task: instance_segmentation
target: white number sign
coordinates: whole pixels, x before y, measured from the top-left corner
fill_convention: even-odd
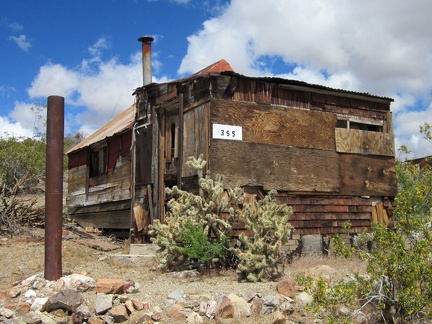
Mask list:
[[[242,141],[242,127],[240,126],[225,125],[219,124],[213,124],[213,138],[216,139],[225,139]]]

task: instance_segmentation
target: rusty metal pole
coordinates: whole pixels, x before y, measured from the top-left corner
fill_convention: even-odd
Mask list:
[[[62,275],[62,240],[63,184],[64,128],[64,98],[59,96],[49,96],[47,103],[47,121],[46,144],[46,174],[45,197],[45,270],[44,277],[48,280],[58,280]]]

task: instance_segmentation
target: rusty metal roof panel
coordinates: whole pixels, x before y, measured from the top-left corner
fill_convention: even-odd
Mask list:
[[[81,142],[65,153],[68,154],[86,147],[90,146],[116,134],[124,132],[125,130],[132,129],[134,123],[135,115],[135,104],[134,104],[120,114]]]
[[[149,87],[158,87],[163,85],[183,83],[197,79],[212,76],[223,75],[234,76],[254,80],[260,80],[266,82],[270,82],[282,84],[290,86],[314,89],[318,91],[328,91],[347,96],[351,95],[355,95],[374,99],[378,99],[392,102],[395,101],[391,98],[375,95],[369,93],[352,91],[350,90],[338,89],[316,84],[312,84],[302,81],[290,79],[285,79],[278,77],[266,77],[262,76],[254,77],[246,76],[235,72],[227,61],[222,59],[197,72],[187,77],[180,79],[169,81],[165,83],[153,83],[135,90],[134,94],[141,89]]]

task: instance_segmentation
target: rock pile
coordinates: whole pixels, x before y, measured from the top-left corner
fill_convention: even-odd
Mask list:
[[[88,323],[95,324],[128,322],[129,323],[168,323],[175,322],[200,323],[213,320],[232,320],[236,322],[243,318],[259,318],[260,322],[277,323],[284,323],[289,316],[299,310],[297,306],[303,306],[312,300],[305,292],[299,293],[298,288],[292,280],[286,279],[279,281],[274,295],[263,295],[258,292],[248,292],[240,295],[233,293],[221,296],[216,301],[206,294],[187,296],[182,289],[172,290],[166,297],[166,305],[153,305],[152,300],[140,300],[136,294],[140,289],[140,285],[134,282],[124,282],[120,279],[94,279],[85,275],[75,274],[65,276],[56,281],[48,281],[43,278],[43,274],[37,274],[13,285],[14,287],[0,294],[0,323],[28,323],[32,324],[43,323]]]

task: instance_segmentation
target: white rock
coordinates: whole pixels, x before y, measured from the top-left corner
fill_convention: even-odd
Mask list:
[[[36,298],[31,305],[30,309],[33,311],[41,311],[45,304],[47,303],[48,299],[47,297],[42,297],[44,298]]]
[[[22,286],[27,286],[35,280],[36,278],[44,276],[43,275],[42,273],[38,273],[23,280],[21,283]]]
[[[188,316],[187,317],[187,322],[190,323],[203,323],[203,317],[198,314],[199,313],[193,312]]]
[[[14,314],[15,313],[11,310],[6,308],[0,308],[0,315],[6,318],[12,318]]]
[[[26,298],[30,298],[38,296],[37,295],[37,293],[32,289],[28,289],[25,293],[24,297]]]
[[[71,278],[72,284],[79,281],[80,282],[86,283],[91,285],[95,285],[96,283],[96,281],[92,278],[84,275],[78,274],[72,274],[66,277]]]
[[[302,292],[296,296],[295,299],[296,303],[303,306],[310,304],[313,300],[312,296],[305,292]]]

